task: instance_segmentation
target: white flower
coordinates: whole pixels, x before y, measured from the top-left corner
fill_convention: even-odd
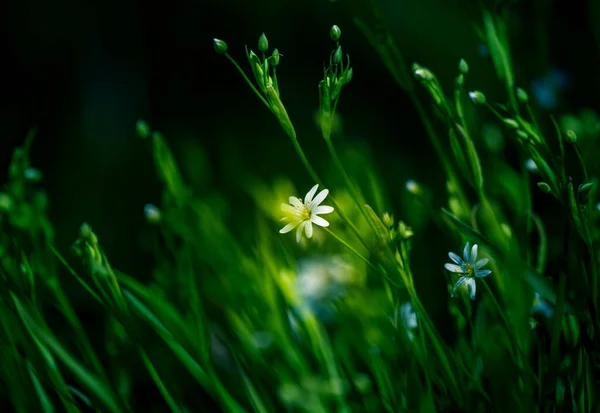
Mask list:
[[[290,222],[279,231],[283,234],[289,232],[297,227],[296,236],[297,242],[300,242],[303,229],[307,237],[311,239],[313,232],[313,223],[320,226],[325,227],[329,226],[329,222],[317,215],[324,214],[331,213],[334,209],[332,206],[320,205],[324,200],[328,194],[328,190],[324,189],[315,197],[318,186],[317,183],[307,194],[303,203],[301,199],[293,196],[289,197],[289,204],[281,204],[281,209],[288,215],[281,220],[286,220]]]
[[[400,305],[399,307],[397,306],[394,312],[394,316],[391,320],[395,328],[398,328],[398,315],[400,315],[401,322],[409,339],[412,341],[414,339],[414,335],[412,331],[418,327],[417,315],[415,311],[411,302],[407,301]]]
[[[450,258],[455,264],[448,263],[444,265],[447,270],[459,274],[459,279],[455,284],[452,291],[452,295],[453,297],[459,287],[464,284],[469,287],[471,300],[475,300],[476,288],[476,283],[474,277],[479,278],[485,277],[491,273],[491,270],[481,270],[482,267],[487,264],[489,260],[485,258],[476,262],[478,247],[476,243],[470,250],[470,245],[467,241],[463,253],[463,258],[452,252],[448,253]]]

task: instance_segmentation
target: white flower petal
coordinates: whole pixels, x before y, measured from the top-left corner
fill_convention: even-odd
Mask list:
[[[312,201],[315,194],[317,190],[318,186],[316,183],[306,195],[305,199],[305,203],[307,204]]]
[[[475,276],[479,278],[482,278],[490,274],[491,272],[491,270],[476,270],[475,272]]]
[[[305,231],[307,238],[311,238],[313,234],[313,229],[312,222],[308,221],[307,220],[305,227]]]
[[[297,197],[291,196],[289,198],[289,203],[293,206],[299,208],[303,206],[303,204]]]
[[[467,242],[464,248],[463,253],[463,258],[465,262],[469,262],[469,258],[470,244],[471,243]]]
[[[297,228],[296,233],[296,239],[297,243],[299,243],[301,239],[302,235],[302,233],[306,225],[307,221],[303,221]]]
[[[471,251],[470,262],[473,263],[476,261],[478,252],[478,245],[476,244],[474,244]]]
[[[459,265],[463,264],[464,262],[458,255],[452,252],[449,252],[448,257],[454,262]]]
[[[310,218],[313,223],[322,227],[327,227],[329,226],[329,222],[326,220],[318,216],[314,215]]]
[[[320,205],[313,209],[313,215],[316,214],[326,214],[330,213],[334,211],[334,208],[330,206],[322,205]]]
[[[456,273],[464,273],[464,271],[462,267],[458,265],[447,263],[444,266],[447,270]]]
[[[295,228],[297,225],[298,227],[299,222],[295,221],[290,223],[289,223],[285,226],[279,231],[282,234],[284,234],[289,232]]]
[[[489,259],[487,258],[483,258],[475,263],[473,267],[474,267],[475,270],[477,270],[481,268],[486,265],[489,261]]]
[[[327,189],[323,189],[311,202],[311,208],[314,208],[320,205],[320,204],[327,196],[329,192],[329,190]],[[308,200],[307,203],[308,205]]]
[[[453,298],[458,288],[466,281],[467,277],[460,277],[453,287],[451,294],[451,295]]]
[[[469,278],[464,282],[469,286],[470,294],[470,298],[471,300],[475,300],[476,292],[476,282],[474,278]]]
[[[281,210],[284,212],[289,213],[287,214],[298,215],[299,213],[299,211],[291,205],[282,203],[281,206]]]

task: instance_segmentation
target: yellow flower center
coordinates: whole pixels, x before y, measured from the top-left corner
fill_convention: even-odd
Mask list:
[[[474,270],[469,263],[464,263],[462,267],[463,272],[464,276],[470,277],[474,276]]]

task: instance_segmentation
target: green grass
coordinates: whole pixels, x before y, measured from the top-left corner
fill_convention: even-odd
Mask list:
[[[246,174],[239,181],[256,203],[230,206],[224,199],[199,196],[183,176],[165,137],[140,120],[136,126],[141,144],[150,146],[163,195],[160,205],[146,208],[155,269],[148,283],[113,268],[93,228],[84,223],[70,252],[55,247],[53,227],[46,215],[47,201],[28,159],[34,131],[14,153],[6,186],[0,197],[0,381],[2,402],[18,411],[66,412],[201,411],[203,407],[231,412],[305,411],[309,412],[600,411],[598,246],[600,214],[595,203],[597,166],[587,153],[597,153],[598,143],[585,133],[580,116],[566,115],[558,120],[535,114],[525,90],[516,88],[507,32],[507,16],[481,7],[475,31],[489,49],[498,81],[506,91],[502,101],[492,101],[469,87],[470,68],[466,61],[457,62],[456,81],[450,86],[439,82],[434,69],[408,63],[384,26],[355,21],[393,78],[415,106],[444,175],[436,177],[446,190],[442,195],[415,181],[407,186],[405,202],[422,213],[447,242],[446,251],[460,252],[466,243],[477,244],[491,274],[477,279],[474,300],[465,287],[449,297],[458,277],[442,266],[451,260],[443,254],[425,257],[440,264],[435,275],[424,274],[412,251],[429,249],[430,235],[424,237],[394,210],[375,163],[364,155],[359,168],[349,164],[336,134],[336,114],[345,89],[352,87],[351,59],[343,54],[339,28],[331,29],[332,49],[319,84],[319,127],[333,174],[320,174],[301,145],[309,137],[298,136],[276,78],[281,57],[261,35],[257,54],[247,49],[248,71],[222,40],[215,41],[215,50],[231,62],[260,101],[273,115],[295,151],[311,182],[307,187],[280,178],[265,182]],[[303,233],[298,244],[294,232],[280,234],[283,203],[293,196],[302,198],[314,184],[330,189],[324,204],[334,206],[326,229],[315,224],[311,239]],[[102,313],[106,331],[99,336],[82,318],[64,285],[76,283],[76,291]],[[510,162],[500,153],[486,149],[483,126],[493,123],[502,131],[518,162]],[[538,214],[535,199],[551,205],[551,214]],[[336,186],[327,186],[331,176],[337,176]]]

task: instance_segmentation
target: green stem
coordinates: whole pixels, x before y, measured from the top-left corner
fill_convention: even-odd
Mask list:
[[[368,259],[363,256],[357,251],[349,244],[333,232],[327,228],[325,227],[324,229],[339,242],[353,253],[359,258],[365,262],[368,266],[375,270],[377,270],[377,269]]]
[[[312,167],[300,145],[297,139],[291,138],[293,146],[312,179],[321,187],[325,187],[323,182]],[[331,195],[328,197],[335,208],[337,212],[342,219],[351,229],[359,240],[368,251],[369,248],[366,242],[360,234],[356,227],[342,211],[343,210]]]
[[[270,105],[262,95],[256,88],[250,80],[246,75],[245,73],[233,58],[227,53],[225,53],[226,58],[233,64],[242,76],[246,82],[251,88],[254,92],[259,98],[266,107],[272,112],[273,112]]]

